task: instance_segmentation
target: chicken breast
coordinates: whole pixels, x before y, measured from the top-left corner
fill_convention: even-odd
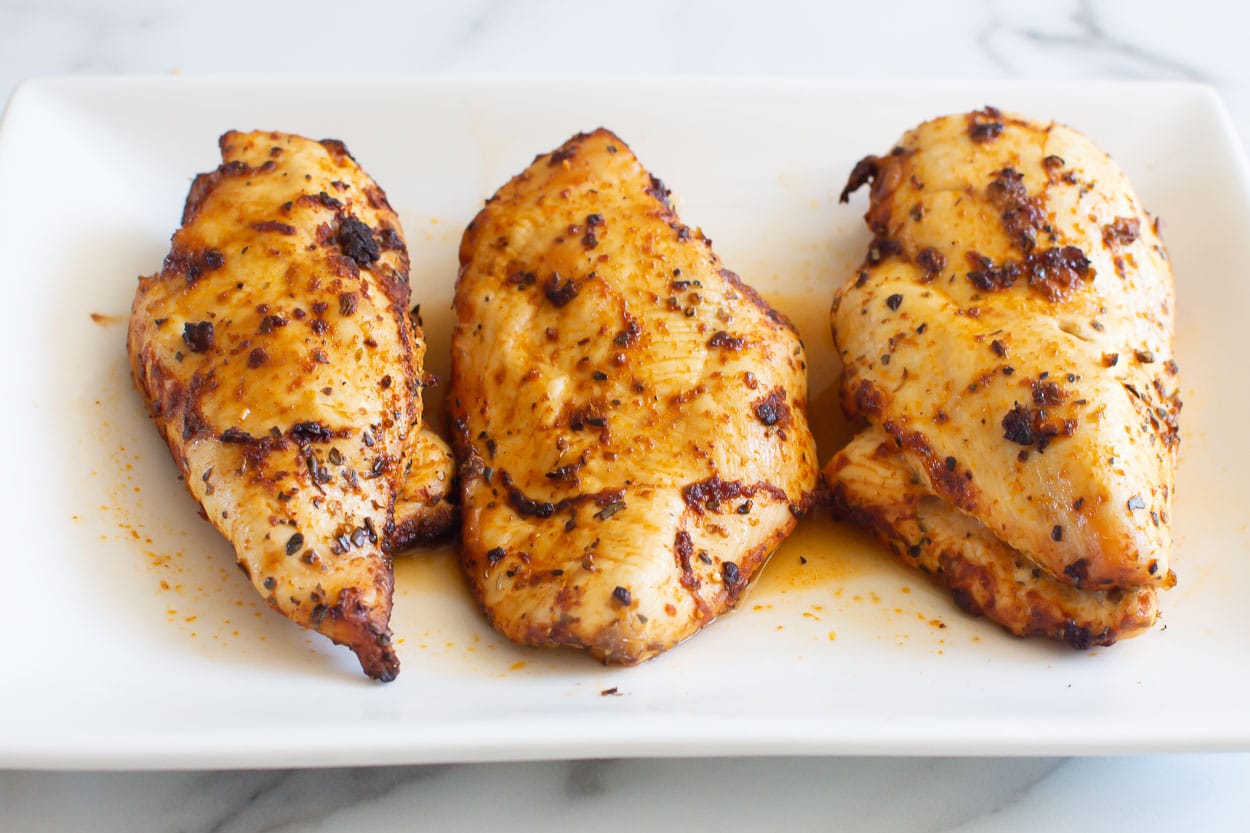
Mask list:
[[[420,431],[423,335],[409,320],[408,258],[397,218],[381,189],[360,169],[342,144],[272,132],[229,133],[221,137],[222,166],[195,179],[162,271],[140,279],[130,318],[128,348],[133,376],[191,492],[212,524],[234,545],[240,567],[273,609],[355,651],[366,674],[384,682],[395,677],[399,666],[389,628],[393,575],[384,537],[393,533],[393,507],[400,489],[411,498],[404,521],[429,515],[446,527],[439,483],[451,482],[445,447]]]
[[[814,443],[806,422],[806,368],[803,348],[791,323],[718,261],[707,238],[679,222],[662,183],[647,172],[621,140],[602,128],[541,156],[491,198],[463,235],[455,300],[451,399],[462,492],[462,563],[471,586],[494,627],[523,645],[578,647],[607,662],[635,664],[673,646],[733,606],[810,501],[817,478]]]
[[[981,573],[984,600],[972,605],[1017,633],[1056,634],[1077,645],[1105,644],[1148,625],[1141,589],[1172,586],[1170,530],[1180,404],[1172,345],[1174,293],[1171,270],[1154,221],[1144,212],[1123,172],[1091,141],[1063,125],[1038,123],[990,109],[936,119],[906,134],[891,153],[859,162],[842,197],[871,180],[871,206],[865,218],[875,238],[863,267],[835,296],[831,323],[844,366],[844,409],[873,425],[871,438],[836,457],[825,472],[845,511],[912,552],[957,593],[965,581],[941,564],[942,549],[951,550],[921,525],[910,532],[887,508],[909,491],[885,478],[914,477],[918,487],[977,522],[976,540],[997,539],[998,569]],[[1141,601],[1123,625],[1083,625],[1058,602],[1031,600],[1045,626],[1032,627],[1018,602],[1006,567],[1022,557],[1036,567],[1038,587],[1052,583]],[[897,453],[878,470],[882,482],[869,488],[856,464],[884,431]],[[945,531],[968,523],[943,512]],[[1078,625],[1065,631],[1048,622],[1064,616]]]
[[[455,465],[453,454],[446,441],[429,428],[423,428],[412,436],[412,442],[404,456],[398,491],[393,508],[393,520],[385,537],[386,550],[395,554],[445,539],[453,532],[458,518],[454,477]]]
[[[1032,559],[993,536],[982,523],[931,493],[913,473],[891,436],[875,425],[862,431],[835,457],[826,474],[835,485],[833,497],[836,512],[876,533],[901,560],[934,577],[950,589],[958,606],[975,615],[985,615],[1017,636],[1040,636],[1060,640],[1080,649],[1107,644],[1149,628],[1157,616],[1157,593],[1153,587],[1114,587],[1106,591],[1081,590],[1044,572]]]

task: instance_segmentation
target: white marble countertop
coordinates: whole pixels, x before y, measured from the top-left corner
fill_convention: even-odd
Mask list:
[[[611,6],[552,2],[378,2],[273,4],[220,0],[214,4],[136,0],[0,0],[0,101],[25,77],[58,74],[693,74],[916,79],[1187,79],[1209,83],[1223,96],[1242,138],[1250,137],[1250,63],[1243,40],[1250,27],[1250,6],[1214,2],[1063,2],[725,3],[636,2]],[[325,829],[675,829],[829,829],[902,831],[1080,829],[1244,829],[1250,805],[1250,754],[1068,759],[886,759],[855,758],[592,761],[249,772],[88,773],[0,772],[0,830],[307,831]]]

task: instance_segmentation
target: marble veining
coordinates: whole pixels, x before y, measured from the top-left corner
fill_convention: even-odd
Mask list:
[[[986,53],[1007,75],[1018,76],[1026,71],[1014,57],[1022,47],[1040,52],[1043,59],[1052,62],[1062,58],[1084,67],[1097,67],[1104,73],[1131,79],[1176,79],[1210,83],[1214,80],[1207,71],[1163,52],[1118,36],[1104,25],[1099,6],[1091,0],[1080,0],[1067,16],[1056,15],[1059,24],[1053,28],[1031,23],[1023,26],[1014,25],[996,15],[978,35],[977,42]]]
[[[942,759],[800,758],[576,761],[366,769],[212,773],[0,774],[0,830],[178,831],[182,833],[249,833],[253,831],[456,830],[507,829],[557,831],[614,830],[764,830],[956,833],[1009,830],[1186,829],[1209,831],[1242,829],[1250,801],[1243,792],[1250,775],[1248,756],[1201,755],[1079,759]],[[1143,784],[1156,792],[1155,799],[1143,799]]]
[[[538,1],[445,3],[368,0],[267,5],[236,0],[194,4],[135,0],[0,0],[0,99],[24,77],[53,74],[144,73],[297,73],[710,74],[876,78],[1189,79],[1211,84],[1223,95],[1244,143],[1250,132],[1249,66],[1243,41],[1250,28],[1250,6],[1212,0],[1024,3],[957,0],[948,3],[644,2],[598,5]],[[800,758],[582,761],[312,770],[127,773],[0,772],[0,831],[181,831],[187,833],[344,830],[645,829],[960,831],[1075,829],[1244,830],[1250,805],[1250,755],[1174,755],[1083,759]]]

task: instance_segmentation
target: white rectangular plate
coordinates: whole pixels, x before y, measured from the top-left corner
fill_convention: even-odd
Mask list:
[[[573,757],[750,754],[1059,754],[1250,747],[1250,551],[1245,508],[1250,489],[1250,400],[1238,349],[1250,315],[1248,178],[1241,151],[1218,100],[1205,88],[1183,85],[961,85],[681,80],[616,81],[171,79],[38,80],[16,93],[0,132],[0,243],[5,287],[2,507],[9,538],[0,559],[5,584],[0,766],[150,768],[332,765]],[[448,316],[460,231],[488,195],[531,160],[579,130],[608,125],[674,190],[683,219],[706,230],[724,261],[797,321],[809,350],[813,421],[825,460],[847,434],[833,394],[837,370],[826,316],[832,292],[864,256],[863,195],[843,207],[836,196],[856,159],[887,150],[901,132],[927,117],[988,104],[1070,124],[1094,137],[1128,172],[1146,206],[1161,215],[1178,280],[1178,351],[1184,382],[1182,465],[1175,512],[1177,588],[1163,596],[1163,618],[1153,632],[1111,648],[1084,652],[1007,637],[994,625],[972,618],[866,538],[823,517],[807,518],[736,611],[670,653],[634,669],[605,668],[582,656],[514,648],[491,631],[461,584],[450,548],[399,563],[394,620],[403,672],[392,685],[367,682],[351,655],[269,612],[233,565],[231,549],[199,517],[127,376],[123,333],[137,275],[159,269],[192,175],[218,165],[216,137],[228,128],[269,128],[343,140],[400,209],[412,252],[414,296],[426,314],[434,373],[446,373]]]

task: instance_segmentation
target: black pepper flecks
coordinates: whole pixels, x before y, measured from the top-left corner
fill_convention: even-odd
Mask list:
[[[286,318],[280,315],[275,314],[265,315],[258,327],[258,333],[263,334],[270,334],[274,329],[286,326],[288,322]]]
[[[1072,436],[1077,427],[1077,421],[1072,419],[1054,419],[1049,417],[1044,407],[1031,408],[1017,401],[1001,421],[1005,439],[1023,446],[1034,446],[1038,452],[1042,452],[1055,438]],[[1049,401],[1050,394],[1048,387],[1042,394],[1045,401]],[[1018,458],[1022,462],[1028,458],[1022,451]],[[1035,388],[1034,400],[1036,403],[1039,389]]]
[[[1102,227],[1102,238],[1107,245],[1117,245],[1126,246],[1131,244],[1138,238],[1140,231],[1140,220],[1135,217],[1116,217],[1113,222]]]
[[[360,267],[367,267],[379,259],[380,255],[380,248],[373,236],[372,230],[364,223],[354,216],[349,216],[340,224],[336,237],[338,243],[345,255],[355,261]]]
[[[175,274],[182,274],[187,284],[191,285],[197,282],[204,273],[214,271],[224,266],[225,258],[221,252],[213,249],[190,251],[175,249],[166,257],[163,267],[164,271]]]
[[[745,345],[745,340],[740,337],[733,336],[724,330],[720,330],[713,334],[713,336],[708,340],[707,345],[712,348],[734,351],[742,350]]]
[[[974,113],[968,131],[970,139],[974,142],[980,144],[991,142],[1000,136],[1004,128],[1003,122],[993,117],[987,120],[983,120],[979,117],[983,113]],[[993,115],[998,115],[996,110]]]
[[[996,265],[993,260],[974,251],[966,253],[966,259],[973,268],[967,274],[967,278],[977,289],[987,292],[1001,290],[1014,285],[1020,274],[1019,266],[1012,261],[1008,261],[1000,265]]]
[[[194,353],[202,353],[214,348],[214,327],[211,321],[185,322],[182,337],[189,350]]]
[[[916,261],[919,266],[925,270],[926,274],[926,280],[930,280],[943,270],[946,264],[946,259],[944,255],[934,247],[928,247],[923,249],[917,254]]]
[[[554,271],[544,284],[543,288],[544,294],[548,301],[558,308],[566,305],[576,297],[580,288],[577,282],[571,278],[567,279]]]
[[[326,425],[313,421],[305,421],[293,424],[289,432],[290,436],[298,442],[302,444],[310,442],[329,442],[333,437],[333,431]]]
[[[622,500],[616,500],[608,503],[602,507],[599,511],[594,514],[595,518],[602,521],[607,520],[625,508],[627,504]]]
[[[792,412],[786,401],[786,392],[780,388],[773,388],[767,396],[753,404],[752,409],[757,419],[765,426],[779,426],[783,428],[788,428],[792,421]]]
[[[1032,445],[1036,439],[1033,429],[1032,415],[1028,408],[1016,402],[1002,421],[1002,427],[1004,431],[1004,437],[1010,441],[1025,446]]]

